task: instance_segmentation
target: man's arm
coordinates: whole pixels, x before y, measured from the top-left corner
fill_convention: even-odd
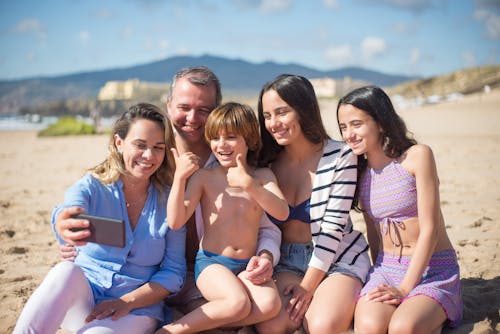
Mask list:
[[[262,284],[272,279],[274,265],[278,264],[280,253],[281,231],[276,226],[270,222],[264,213],[260,221],[258,244],[257,255],[252,257],[247,265],[245,273],[248,280],[257,285]]]
[[[280,229],[268,219],[267,215],[263,213],[260,223],[258,236],[257,255],[263,255],[264,252],[272,256],[271,262],[272,261],[273,266],[278,264],[280,257],[281,233]]]

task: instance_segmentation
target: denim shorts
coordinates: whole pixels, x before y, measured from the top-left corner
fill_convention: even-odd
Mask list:
[[[194,271],[195,277],[196,282],[201,272],[205,269],[210,265],[214,264],[218,264],[222,265],[232,271],[236,275],[245,270],[248,263],[250,259],[235,259],[224,256],[207,251],[201,249],[197,252]]]
[[[304,276],[306,271],[307,271],[314,247],[312,241],[307,243],[282,243],[280,248],[281,254],[279,263],[275,266],[274,271],[275,273],[282,272],[290,272],[302,277]],[[339,262],[331,265],[327,273],[327,276],[338,274],[342,274],[356,278],[363,282],[365,278],[358,275],[356,271],[351,269],[349,265]]]

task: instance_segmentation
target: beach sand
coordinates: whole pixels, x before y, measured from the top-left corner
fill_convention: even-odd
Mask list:
[[[445,329],[444,333],[497,333],[500,329],[500,123],[500,90],[487,94],[471,95],[461,100],[400,111],[408,126],[418,141],[429,145],[433,149],[440,178],[441,204],[448,233],[457,252],[461,269],[463,298],[465,306],[464,323],[460,328],[452,330]],[[64,190],[84,174],[85,169],[98,163],[105,157],[108,135],[49,138],[38,138],[34,131],[2,131],[0,135],[0,260],[0,286],[2,305],[0,316],[0,333],[10,333],[25,302],[49,270],[58,260],[58,250],[50,223],[52,208],[63,201]],[[321,101],[324,121],[333,137],[338,138],[335,115],[336,103],[332,101]],[[353,215],[356,228],[365,231],[364,223],[358,213]]]

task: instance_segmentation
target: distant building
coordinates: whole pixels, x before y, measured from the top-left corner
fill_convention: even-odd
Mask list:
[[[100,89],[98,96],[99,101],[143,99],[147,99],[153,96],[161,96],[167,93],[170,85],[166,83],[142,82],[137,79],[130,79],[125,81],[110,81],[105,84],[103,88]]]
[[[318,98],[329,97],[333,97],[339,95],[338,93],[337,82],[335,79],[329,78],[319,78],[315,79],[311,79],[310,81],[312,84],[314,88],[316,95]]]
[[[329,98],[340,97],[344,95],[354,89],[368,84],[369,83],[359,80],[355,80],[349,77],[346,77],[342,79],[335,79],[327,77],[321,78],[310,79],[315,91],[317,98]]]

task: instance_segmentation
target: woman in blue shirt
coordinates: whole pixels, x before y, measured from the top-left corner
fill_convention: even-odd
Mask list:
[[[169,317],[165,312],[163,298],[180,290],[186,273],[185,252],[185,230],[174,231],[169,229],[166,220],[166,205],[174,170],[174,162],[170,148],[174,146],[174,137],[170,123],[158,107],[145,103],[140,103],[132,107],[117,120],[112,131],[106,160],[92,169],[66,191],[64,204],[56,207],[52,215],[52,221],[55,234],[60,243],[69,243],[78,246],[78,255],[74,262],[64,261],[56,265],[29,299],[18,320],[14,333],[54,333],[60,327],[65,330],[81,333],[144,333],[153,332],[157,326]],[[123,220],[126,226],[125,244],[123,248],[81,241],[90,235],[87,220],[71,218],[79,212]]]

